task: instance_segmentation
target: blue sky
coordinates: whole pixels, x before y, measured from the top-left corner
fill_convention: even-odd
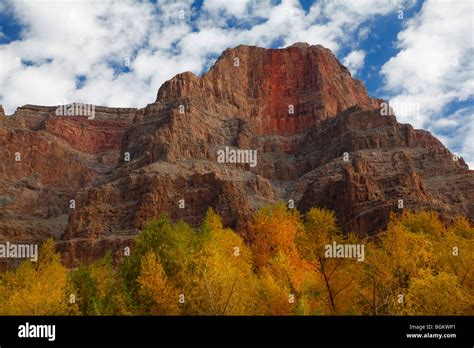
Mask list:
[[[299,42],[322,45],[331,49],[342,63],[349,67],[353,75],[364,82],[371,96],[387,99],[395,109],[399,121],[432,131],[452,152],[462,156],[474,168],[474,89],[473,0],[404,0],[254,1],[233,0],[221,1],[142,1],[135,0],[105,1],[90,0],[22,1],[0,0],[0,103],[10,115],[17,107],[26,104],[54,105],[72,102],[85,102],[108,106],[141,107],[154,101],[159,86],[179,72],[190,71],[199,74],[207,70],[225,48],[245,44],[276,48]]]

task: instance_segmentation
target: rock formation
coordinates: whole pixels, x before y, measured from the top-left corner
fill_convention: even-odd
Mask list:
[[[260,206],[282,200],[292,200],[302,212],[316,205],[333,209],[344,230],[370,235],[386,224],[390,211],[401,211],[399,204],[402,199],[404,209],[429,209],[437,211],[447,221],[462,213],[474,220],[474,174],[462,160],[456,158],[431,134],[397,122],[395,116],[381,116],[379,100],[370,98],[361,81],[355,80],[327,48],[299,43],[283,49],[270,49],[242,46],[226,50],[211,69],[201,77],[185,71],[164,83],[159,90],[156,101],[141,109],[95,107],[95,119],[82,116],[56,116],[57,107],[23,106],[11,117],[5,117],[0,107],[0,237],[5,240],[40,241],[51,236],[56,239],[67,262],[71,265],[98,257],[107,249],[118,250],[129,243],[147,222],[165,212],[173,219],[183,219],[195,225],[200,222],[208,207],[212,207],[223,216],[225,224],[233,226],[245,236],[250,214]],[[226,147],[235,150],[257,150],[257,166],[218,162],[218,152]]]

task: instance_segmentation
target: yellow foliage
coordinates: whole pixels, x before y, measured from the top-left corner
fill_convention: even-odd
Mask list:
[[[193,256],[194,260],[194,266],[186,293],[189,293],[190,304],[188,310],[192,313],[210,315],[224,315],[255,314],[257,310],[257,293],[258,289],[257,278],[252,269],[252,253],[239,236],[229,229],[224,229],[219,216],[212,211],[208,211],[206,218],[208,233],[204,238],[201,250]]]
[[[417,212],[407,211],[404,213],[400,220],[406,230],[415,233],[423,233],[427,235],[431,239],[437,239],[441,238],[444,234],[445,230],[445,226],[440,220],[437,214],[434,212],[423,210]]]
[[[304,226],[304,232],[298,237],[298,246],[301,254],[319,276],[319,280],[311,290],[316,293],[321,294],[318,299],[319,303],[315,304],[306,298],[304,299],[306,306],[312,310],[322,314],[341,314],[345,313],[352,314],[358,310],[354,305],[355,291],[362,276],[362,265],[354,259],[340,258],[327,258],[325,254],[325,245],[332,245],[333,241],[339,244],[365,244],[356,235],[350,234],[344,237],[339,230],[334,213],[325,209],[313,208],[306,214]]]
[[[259,296],[260,310],[259,314],[268,315],[276,315],[280,316],[285,315],[291,315],[296,313],[297,302],[295,298],[293,303],[290,304],[292,292],[287,283],[278,283],[277,281],[269,272],[264,270],[260,275],[260,292]]]
[[[412,315],[454,315],[465,314],[474,315],[474,297],[460,285],[459,280],[455,275],[444,272],[434,275],[432,270],[427,269],[420,272],[418,277],[411,281],[405,298],[406,305],[402,313]]]
[[[302,226],[299,213],[294,210],[289,210],[282,202],[275,205],[263,208],[257,212],[253,220],[252,229],[254,236],[254,241],[250,244],[254,255],[256,269],[260,273],[266,270],[271,273],[277,282],[281,284],[285,284],[295,296],[299,296],[301,292],[301,286],[311,275],[311,271],[309,265],[301,259],[300,255],[297,248],[297,241],[302,232]]]
[[[179,314],[180,310],[179,305],[179,293],[168,280],[159,261],[154,253],[150,251],[142,258],[140,276],[139,274],[138,282],[140,286],[139,291],[144,308],[142,308],[143,311],[155,315],[166,315]]]
[[[54,244],[52,240],[48,240],[42,246],[39,251],[39,256],[36,264],[30,261],[23,261],[16,270],[6,272],[0,279],[0,314],[5,315],[63,315],[76,313],[77,309],[75,305],[69,303],[69,296],[73,293],[68,281],[68,273],[66,268],[61,264],[59,255],[54,251]]]
[[[289,209],[282,203],[260,209],[253,217],[248,244],[230,228],[225,228],[219,215],[210,209],[198,230],[182,222],[175,223],[164,217],[149,224],[138,238],[132,254],[117,268],[108,256],[69,272],[62,264],[51,239],[41,247],[38,262],[24,261],[16,269],[0,274],[0,315],[58,315],[82,313],[87,315],[126,314],[174,315],[181,314],[204,315],[434,315],[465,315],[474,313],[474,242],[474,228],[465,217],[457,217],[451,224],[445,225],[435,213],[427,211],[407,212],[402,215],[392,214],[387,228],[374,236],[365,238],[352,234],[343,234],[339,228],[334,213],[326,209],[314,208],[307,212],[303,221],[298,211]],[[364,247],[364,260],[354,256],[327,254],[333,244]],[[71,294],[77,295],[77,304],[68,302]]]
[[[301,227],[299,214],[296,211],[288,210],[284,204],[282,203],[272,206],[263,208],[256,213],[252,226],[255,238],[251,246],[253,250],[255,259],[255,263],[258,268],[271,266],[272,259],[280,252],[284,254],[292,260],[298,260],[298,252],[296,246],[296,239]]]

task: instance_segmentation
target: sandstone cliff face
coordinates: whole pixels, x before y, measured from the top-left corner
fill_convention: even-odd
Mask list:
[[[117,120],[118,109],[109,116],[104,108],[98,108],[96,120],[92,121],[84,117],[57,117],[55,113],[56,107],[27,106],[17,109],[15,116],[3,118],[0,122],[0,150],[2,160],[0,164],[0,238],[7,240],[38,241],[50,236],[60,239],[65,229],[70,211],[70,200],[74,198],[77,191],[103,176],[115,167],[118,162],[122,137],[124,129],[124,120]],[[133,114],[127,116],[130,124]],[[100,140],[106,138],[104,147]],[[116,133],[117,127],[123,130]],[[102,127],[96,127],[98,122]],[[115,139],[109,136],[116,135]]]
[[[114,253],[132,241],[133,237],[147,222],[163,213],[197,225],[210,206],[222,215],[225,223],[237,228],[247,238],[245,227],[252,212],[260,206],[282,200],[294,200],[298,208],[304,211],[314,206],[323,206],[334,210],[344,230],[363,234],[375,232],[386,224],[390,211],[400,211],[398,204],[401,199],[405,209],[427,208],[438,211],[443,218],[451,219],[460,212],[474,220],[474,174],[461,159],[453,160],[452,154],[436,139],[427,132],[398,123],[394,116],[380,116],[379,100],[370,98],[361,82],[353,79],[330,51],[320,46],[297,44],[284,49],[267,49],[245,46],[226,50],[211,69],[200,78],[189,72],[175,76],[159,89],[156,101],[142,109],[97,108],[94,121],[80,116],[55,116],[53,107],[24,106],[12,117],[0,118],[0,174],[0,236],[7,240],[42,240],[49,236],[56,238],[67,262],[72,265],[81,260],[91,260],[110,248]],[[224,148],[257,150],[257,165],[219,163],[217,153]],[[14,161],[17,152],[21,153],[21,162]],[[75,209],[70,208],[70,199],[75,201]]]
[[[233,117],[239,117],[252,124],[252,128],[257,135],[274,134],[291,135],[305,130],[310,126],[320,122],[356,104],[366,108],[376,107],[377,103],[369,97],[361,81],[352,79],[348,70],[339,63],[331,51],[320,46],[311,46],[299,43],[282,50],[243,46],[225,50],[210,71],[199,78],[190,73],[181,74],[167,82],[160,88],[156,103],[180,100],[197,103],[200,109],[206,105],[209,111]]]

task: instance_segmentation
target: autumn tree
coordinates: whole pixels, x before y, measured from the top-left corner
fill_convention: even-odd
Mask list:
[[[294,209],[288,209],[282,202],[275,205],[262,208],[254,215],[252,226],[252,230],[254,237],[251,246],[255,256],[255,264],[257,268],[272,267],[272,262],[279,253],[285,255],[293,260],[298,258],[298,251],[296,247],[296,238],[301,226],[299,213]]]
[[[429,220],[435,216],[420,215],[420,220],[416,220],[416,215],[412,214],[401,216],[392,213],[387,229],[378,234],[378,249],[368,256],[368,270],[372,275],[375,289],[376,303],[372,305],[376,314],[401,314],[405,309],[405,300],[411,279],[416,278],[420,271],[430,268],[433,262],[433,244],[430,239],[431,227],[438,224]],[[437,230],[435,234],[441,234]]]
[[[356,314],[354,303],[354,293],[361,278],[362,265],[355,259],[328,257],[326,253],[326,246],[335,244],[365,244],[355,234],[344,236],[338,227],[334,213],[326,209],[313,208],[306,213],[303,232],[298,239],[298,247],[303,257],[320,277],[320,281],[309,287],[306,291],[313,299],[305,295],[303,302],[304,306],[311,308],[311,313],[324,314]]]
[[[149,250],[141,259],[141,265],[140,274],[138,278],[139,288],[139,295],[141,307],[141,314],[145,313],[155,315],[175,315],[180,313],[179,298],[179,293],[174,286],[168,279],[162,267],[156,254]]]
[[[199,233],[199,248],[192,256],[192,261],[185,290],[189,303],[187,310],[191,313],[205,315],[226,315],[253,314],[257,313],[258,307],[257,298],[258,280],[252,270],[252,255],[250,250],[244,243],[241,237],[230,229],[223,227],[220,216],[209,208]]]
[[[114,266],[110,252],[106,255],[87,266],[83,265],[72,271],[70,276],[74,287],[74,295],[80,311],[83,315],[122,315],[133,314],[128,310],[130,300],[127,296],[122,279],[118,271]]]
[[[17,269],[5,273],[0,276],[0,315],[63,315],[76,313],[77,309],[74,303],[70,303],[69,299],[71,293],[73,293],[72,287],[68,279],[68,270],[61,264],[60,255],[55,250],[54,242],[48,239],[40,248],[37,262],[33,262],[29,260],[22,262]]]
[[[437,272],[430,269],[425,269],[420,271],[416,278],[412,279],[406,292],[405,303],[403,314],[414,315],[447,315],[474,314],[474,296],[465,288],[463,288],[459,278],[454,274],[443,272]]]
[[[278,304],[278,308],[267,307],[268,313],[294,314],[296,310],[296,305],[304,284],[308,282],[309,272],[309,267],[301,258],[297,248],[296,241],[302,229],[300,213],[295,209],[289,209],[281,202],[271,206],[264,207],[255,213],[251,226],[253,240],[250,245],[254,255],[255,267],[262,282],[262,298],[268,299],[269,303]],[[281,290],[277,291],[276,286]]]
[[[443,237],[435,246],[436,262],[435,266],[438,270],[453,274],[459,279],[460,285],[472,294],[474,294],[474,273],[473,269],[474,261],[474,228],[465,217],[458,216],[454,221],[447,229]]]
[[[156,256],[167,278],[173,282],[178,288],[187,282],[189,266],[192,256],[197,245],[197,233],[187,224],[181,221],[173,223],[165,216],[161,216],[160,218],[149,223],[140,234],[136,240],[135,246],[132,248],[130,256],[124,258],[121,267],[121,272],[128,294],[135,301],[135,305],[138,305],[138,293],[140,285],[137,280],[140,274],[142,265],[142,260],[148,252],[153,252]]]
[[[472,278],[469,278],[472,265],[472,228],[467,220],[463,218],[457,218],[448,229],[434,212],[420,211],[418,212],[407,212],[402,215],[392,214],[387,229],[378,234],[377,248],[369,255],[367,265],[366,274],[370,274],[374,281],[373,314],[402,314],[406,315],[425,314],[452,314],[467,313],[472,310]],[[368,303],[369,295],[365,297]]]

